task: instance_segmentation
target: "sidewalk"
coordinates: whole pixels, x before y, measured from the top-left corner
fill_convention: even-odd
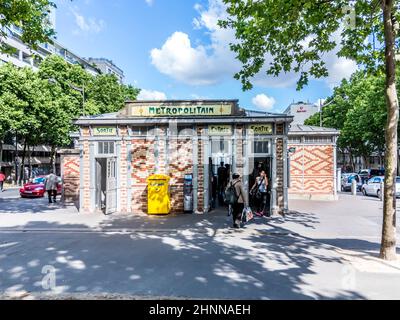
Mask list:
[[[289,204],[293,211],[284,218],[257,218],[240,230],[230,228],[231,220],[223,210],[204,215],[140,216],[122,216],[86,215],[69,212],[60,213],[56,210],[45,213],[5,213],[0,210],[0,262],[3,278],[0,284],[0,295],[25,298],[44,297],[41,286],[43,265],[54,267],[57,273],[57,288],[48,294],[55,298],[65,295],[72,298],[88,294],[110,296],[165,297],[254,299],[400,299],[400,261],[390,263],[376,258],[379,248],[381,215],[380,202],[373,198],[343,196],[336,202],[293,201]]]

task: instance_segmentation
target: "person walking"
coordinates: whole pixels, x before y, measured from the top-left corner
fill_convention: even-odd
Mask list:
[[[244,190],[242,182],[239,174],[235,173],[232,175],[232,179],[228,185],[225,191],[226,194],[233,194],[235,201],[230,201],[229,205],[230,204],[232,208],[232,212],[233,228],[240,228],[241,219],[244,208],[248,206],[248,198],[246,193]]]
[[[220,162],[220,168],[219,166],[217,170],[218,184],[218,197],[219,205],[223,205],[223,200],[224,196],[223,194],[227,184],[227,172],[224,162]]]
[[[6,179],[6,178],[5,174],[1,171],[0,172],[0,192],[3,192],[4,190],[4,182]]]
[[[45,182],[45,190],[47,190],[49,203],[56,203],[57,190],[58,184],[58,178],[54,173],[53,171],[50,171],[50,174],[46,177]]]
[[[255,183],[251,189],[250,194],[255,198],[256,206],[256,215],[261,216],[265,215],[269,216],[269,210],[267,210],[268,196],[269,196],[268,191],[268,187],[269,183],[268,178],[264,170],[261,170],[260,174],[256,179]]]

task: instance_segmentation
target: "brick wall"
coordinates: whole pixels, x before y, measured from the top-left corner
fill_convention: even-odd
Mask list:
[[[204,146],[204,140],[203,142],[202,137],[204,134],[203,130],[205,130],[206,129],[202,126],[198,126],[197,129],[197,133],[199,138],[198,145],[198,183],[197,195],[198,203],[197,210],[200,212],[204,212],[205,207],[204,200]]]
[[[330,145],[292,145],[288,147],[296,147],[296,152],[290,155],[290,175],[291,177],[289,193],[292,194],[325,195],[334,193],[334,174],[333,165],[334,157],[334,147]]]
[[[136,138],[132,140],[131,154],[132,152],[132,174],[131,178],[132,184],[132,197],[131,210],[135,213],[147,213],[147,184],[146,180],[148,176],[154,173],[156,168],[155,149],[155,139],[150,140],[145,138]]]
[[[171,203],[172,213],[182,213],[184,209],[183,204],[183,195],[184,175],[188,174],[193,172],[193,144],[192,139],[188,137],[189,138],[180,138],[176,140],[174,139],[170,140],[170,144],[172,148],[170,154],[169,165],[168,167],[169,171],[169,175],[171,178],[170,183],[171,199]]]
[[[80,165],[79,150],[64,150],[60,152],[61,158],[61,167],[63,183],[63,194],[62,201],[66,204],[74,204],[79,207],[80,174]]]
[[[276,141],[276,171],[277,169],[276,176],[276,181],[277,189],[276,187],[277,203],[279,212],[278,213],[282,214],[284,209],[284,190],[283,179],[285,175],[284,170],[284,142],[282,138],[278,138]]]
[[[120,181],[120,210],[122,213],[126,213],[128,205],[127,200],[128,187],[127,182],[128,159],[127,154],[127,144],[126,140],[122,139],[120,147],[120,161],[119,165]],[[120,127],[120,128],[119,132],[120,136],[125,137],[128,135],[128,131],[127,127]]]
[[[243,147],[243,142],[244,144],[243,138],[244,130],[245,130],[244,126],[238,125],[235,132],[236,134],[236,152],[235,156],[236,164],[236,173],[238,173],[242,178],[244,175],[244,168]]]

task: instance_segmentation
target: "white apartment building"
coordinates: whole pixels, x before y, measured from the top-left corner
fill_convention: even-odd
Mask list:
[[[123,70],[116,66],[111,60],[104,58],[94,58],[90,57],[86,59],[94,66],[98,68],[103,74],[113,74],[117,77],[121,84],[122,83],[124,82],[124,74]]]
[[[1,41],[12,48],[14,52],[11,54],[0,53],[0,63],[5,63],[9,62],[19,67],[32,67],[33,69],[37,69],[41,61],[46,57],[50,55],[55,54],[61,57],[71,64],[79,64],[88,72],[93,75],[99,75],[101,72],[85,59],[80,57],[59,43],[53,40],[52,44],[48,43],[40,44],[37,50],[32,49],[21,40],[21,29],[13,25],[12,27],[3,29],[7,35],[7,37],[1,39]]]

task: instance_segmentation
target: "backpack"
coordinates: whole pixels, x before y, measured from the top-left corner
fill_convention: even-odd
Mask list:
[[[234,184],[230,183],[230,185],[227,189],[225,193],[225,203],[229,205],[233,205],[237,203],[239,198],[236,192],[235,186],[237,182]]]

